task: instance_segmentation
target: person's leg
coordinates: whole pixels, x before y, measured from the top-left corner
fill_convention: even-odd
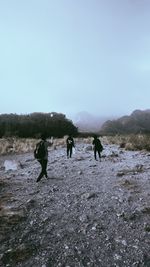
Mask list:
[[[72,145],[70,148],[70,159],[72,156]]]
[[[98,155],[101,162],[101,155],[100,150],[98,150]]]
[[[46,178],[48,177],[47,174],[47,166],[48,160],[45,160],[44,158],[43,162],[43,166],[42,171]]]
[[[69,158],[69,146],[67,146],[67,158]]]
[[[95,160],[97,160],[96,157],[96,151],[97,151],[95,147],[94,149],[94,156]]]
[[[43,160],[38,160],[41,166],[41,171],[37,179],[37,182],[39,182],[43,176],[44,175],[43,170]]]

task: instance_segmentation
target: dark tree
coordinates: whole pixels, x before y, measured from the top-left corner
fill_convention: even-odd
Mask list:
[[[7,136],[15,136],[27,138],[30,137],[34,138],[38,137],[43,133],[47,135],[47,137],[53,136],[56,137],[62,137],[71,133],[72,135],[76,136],[78,133],[78,129],[73,124],[71,120],[67,119],[65,115],[60,113],[56,113],[55,112],[51,113],[33,113],[26,115],[8,114],[4,114],[0,115],[0,137]]]

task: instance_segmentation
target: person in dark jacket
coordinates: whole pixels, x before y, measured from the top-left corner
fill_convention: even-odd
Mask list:
[[[96,135],[94,135],[94,139],[92,143],[93,145],[94,153],[94,157],[96,161],[97,159],[97,152],[98,154],[98,155],[101,162],[101,153],[103,149],[103,147],[100,140],[99,139]]]
[[[41,154],[37,159],[41,166],[41,171],[38,177],[36,182],[39,182],[45,174],[46,179],[47,177],[48,179],[47,171],[48,155],[48,146],[50,146],[54,143],[51,142],[51,143],[46,140],[46,136],[44,135],[41,136],[41,140],[37,145],[37,149],[40,144],[42,146],[42,150],[43,150]]]
[[[69,135],[66,141],[67,147],[67,158],[71,157],[70,158],[72,157],[72,151],[74,146],[75,148],[74,140],[72,136],[70,135]]]

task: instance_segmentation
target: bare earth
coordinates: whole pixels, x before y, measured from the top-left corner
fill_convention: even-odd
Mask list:
[[[0,267],[53,267],[92,267],[96,266],[105,267],[135,267],[150,266],[150,155],[146,152],[131,152],[120,149],[114,145],[106,145],[102,154],[102,162],[95,161],[93,155],[93,151],[88,150],[88,145],[82,144],[77,144],[76,152],[71,159],[66,159],[66,150],[64,147],[49,151],[49,158],[48,169],[49,179],[44,178],[37,184],[36,179],[39,173],[40,169],[39,163],[33,158],[33,154],[29,153],[20,155],[2,156],[0,158],[0,248]],[[16,160],[19,163],[17,171],[10,170],[6,171],[3,166],[6,159]]]

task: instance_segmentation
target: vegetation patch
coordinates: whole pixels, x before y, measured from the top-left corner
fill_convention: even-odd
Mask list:
[[[125,179],[124,181],[120,181],[119,184],[123,187],[129,190],[133,189],[137,189],[138,187],[137,183],[134,181],[130,181],[132,180]]]
[[[8,264],[12,264],[8,266],[16,266],[16,264],[23,262],[31,257],[36,250],[36,248],[35,246],[31,244],[32,245],[26,244],[21,244],[21,245],[13,249],[10,249],[5,252],[1,260],[5,265]]]

